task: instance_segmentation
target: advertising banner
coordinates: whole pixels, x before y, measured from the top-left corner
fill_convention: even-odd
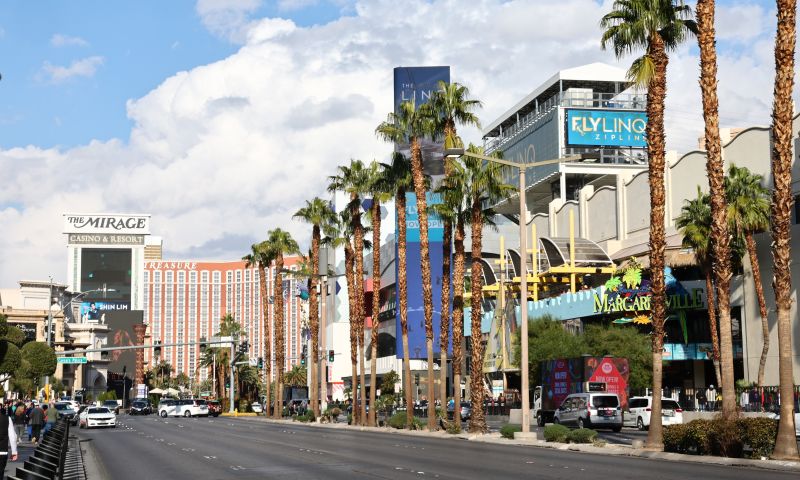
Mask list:
[[[107,346],[112,347],[131,346],[135,345],[136,335],[135,336],[134,326],[143,323],[143,311],[139,310],[115,310],[117,311],[106,311],[106,322],[109,327],[108,342]],[[136,351],[132,349],[130,350],[109,351],[108,358],[110,362],[108,368],[108,372],[122,373],[124,366],[128,375],[133,375],[136,370]]]
[[[419,226],[416,202],[416,196],[412,193],[406,193],[406,235],[407,243],[406,262],[408,306],[408,328],[409,358],[427,358],[425,342],[425,322],[422,283]],[[428,230],[432,285],[433,309],[434,353],[438,355],[441,314],[441,295],[442,277],[441,266],[443,262],[442,242],[443,236],[443,224],[439,216],[428,214]],[[402,346],[402,332],[399,309],[398,308],[396,326],[396,349],[398,358],[407,358]],[[428,205],[441,203],[440,196],[429,192],[426,196]],[[395,268],[402,268],[398,263]]]
[[[86,233],[131,234],[150,235],[150,215],[122,214],[76,214],[68,213],[63,215],[64,219],[64,233],[70,234],[75,233]]]
[[[642,148],[646,148],[646,135],[647,115],[643,112],[616,110],[566,109],[566,120],[567,144],[571,146],[610,146]]]
[[[123,311],[130,311],[130,304],[126,302],[96,301],[81,302],[80,315],[82,320],[95,320],[99,321],[104,320],[108,320],[102,316],[110,312]]]

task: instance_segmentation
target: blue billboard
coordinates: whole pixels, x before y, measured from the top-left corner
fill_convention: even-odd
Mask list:
[[[566,120],[567,145],[574,146],[589,146],[646,148],[646,133],[647,117],[645,112],[614,110],[566,109]]]
[[[406,193],[406,265],[401,265],[396,261],[396,269],[405,268],[407,276],[407,307],[409,358],[427,358],[425,330],[425,322],[421,267],[420,236],[415,193]],[[428,218],[429,253],[431,268],[433,311],[432,319],[434,338],[434,353],[438,354],[440,350],[439,345],[441,317],[441,299],[443,252],[443,223],[438,216],[429,213]],[[406,358],[402,343],[402,331],[400,319],[400,311],[398,307],[396,318],[396,350],[398,358]],[[428,205],[442,203],[439,195],[428,192],[425,197]],[[395,292],[399,297],[399,289]],[[397,298],[397,305],[401,304]]]

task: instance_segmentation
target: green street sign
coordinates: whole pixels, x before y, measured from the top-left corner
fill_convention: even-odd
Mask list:
[[[85,357],[67,357],[59,356],[61,357],[57,357],[57,359],[58,363],[65,364],[82,364],[87,363],[87,358]]]

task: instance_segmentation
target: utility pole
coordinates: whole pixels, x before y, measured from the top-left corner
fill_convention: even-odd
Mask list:
[[[50,275],[49,295],[48,300],[48,318],[46,332],[47,337],[46,338],[47,345],[52,348],[52,338],[51,334],[53,319],[52,309],[53,297],[53,279]],[[45,383],[46,401],[49,401],[50,390],[49,387],[50,381],[50,377],[48,374],[45,378]]]
[[[234,382],[235,360],[235,352],[236,342],[231,342],[230,347],[231,351],[230,356],[230,376],[229,409],[229,413],[234,413],[234,392],[235,386]]]

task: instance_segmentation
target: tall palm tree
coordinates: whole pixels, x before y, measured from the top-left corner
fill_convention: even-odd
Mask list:
[[[713,255],[715,279],[720,320],[721,362],[722,382],[722,411],[725,416],[734,415],[736,407],[734,393],[733,350],[730,314],[730,279],[732,275],[730,238],[728,228],[724,172],[724,165],[721,153],[721,142],[719,132],[718,98],[717,93],[717,59],[715,45],[715,32],[714,28],[715,4],[714,0],[698,0],[696,8],[701,71],[700,80],[705,126],[705,144],[707,160],[706,166],[710,192],[711,222],[711,247]]]
[[[448,83],[440,81],[437,89],[431,96],[430,105],[436,122],[435,127],[435,134],[443,136],[443,148],[463,147],[463,143],[457,133],[457,124],[480,127],[480,122],[474,110],[483,106],[479,100],[471,99],[468,88],[458,83]],[[442,403],[446,403],[447,395],[447,358],[449,334],[450,310],[450,294],[452,281],[451,272],[451,262],[453,227],[452,218],[447,214],[443,218],[443,250],[440,337],[440,353],[441,375],[440,386]],[[445,157],[445,183],[449,180],[452,169],[452,163],[456,160]],[[447,209],[450,213],[453,209]]]
[[[462,158],[468,196],[469,222],[471,230],[471,345],[470,386],[472,409],[470,424],[470,432],[485,432],[487,428],[483,409],[484,391],[483,374],[484,347],[482,341],[481,320],[482,288],[482,241],[483,227],[494,214],[485,207],[511,194],[515,190],[512,186],[504,183],[501,178],[501,165],[474,158],[466,156]],[[484,149],[470,144],[466,151],[484,156]],[[495,151],[492,155],[501,158],[501,152]]]
[[[282,415],[283,380],[285,365],[284,301],[283,282],[284,254],[299,254],[299,246],[289,233],[277,227],[269,232],[267,242],[269,252],[273,259],[275,267],[275,276],[273,292],[274,299],[273,308],[275,346],[276,374],[275,417],[280,419]]]
[[[413,411],[410,407],[413,403],[408,336],[407,297],[406,246],[406,194],[413,186],[410,161],[401,152],[394,152],[391,164],[384,164],[387,184],[393,185],[395,197],[395,204],[397,215],[397,252],[398,277],[397,281],[398,287],[398,300],[400,319],[402,348],[404,353],[403,372],[403,388],[406,407],[406,427],[410,428],[413,423]]]
[[[291,369],[284,374],[284,381],[287,385],[292,386],[303,386],[307,384],[307,370],[305,366],[297,365],[293,365]]]
[[[367,169],[362,161],[353,159],[348,166],[339,166],[337,175],[329,177],[329,192],[342,191],[349,194],[350,200],[348,206],[353,235],[355,314],[359,346],[358,353],[358,359],[360,370],[360,395],[356,395],[360,405],[359,417],[362,425],[366,423],[366,397],[364,353],[363,349],[365,312],[364,301],[364,264],[363,259],[365,230],[361,220],[362,211],[361,206],[361,200],[367,189],[369,177]]]
[[[794,59],[796,39],[796,0],[777,0],[778,23],[775,45],[775,57],[776,69],[772,118],[773,149],[771,170],[774,184],[771,207],[772,250],[774,269],[773,288],[775,292],[778,335],[780,392],[782,397],[778,434],[773,457],[778,459],[795,460],[799,457],[794,435],[795,429],[793,411],[793,376],[791,298],[790,241],[792,194],[791,184],[792,144],[792,123],[793,111],[792,92],[794,84]]]
[[[269,380],[264,385],[266,398],[270,399],[270,386],[272,375],[272,353],[271,349],[272,329],[270,324],[269,305],[267,287],[267,279],[268,269],[273,260],[272,252],[270,251],[268,242],[262,241],[251,246],[251,253],[243,257],[248,268],[256,264],[259,271],[259,292],[263,318],[264,330],[264,366],[266,378]],[[269,412],[269,405],[265,405],[265,412]]]
[[[681,214],[676,220],[676,225],[683,235],[683,246],[693,248],[698,262],[704,273],[705,278],[708,308],[709,326],[712,343],[712,362],[714,366],[717,385],[721,385],[720,381],[721,377],[719,358],[720,358],[716,311],[716,306],[712,275],[712,264],[710,248],[711,213],[709,196],[703,193],[698,185],[697,199],[687,200],[681,210]]]
[[[316,289],[319,282],[319,254],[321,238],[321,228],[331,222],[334,214],[328,202],[316,197],[310,201],[306,201],[306,205],[295,213],[294,217],[302,220],[312,225],[311,260],[309,279],[309,325],[311,332],[311,338],[310,373],[311,377],[310,400],[315,417],[320,416],[319,405],[319,375],[318,371],[319,351],[319,294]]]
[[[393,185],[388,182],[385,166],[373,160],[368,169],[368,187],[367,192],[372,199],[372,203],[370,207],[370,221],[372,232],[372,256],[373,264],[372,268],[373,290],[372,302],[371,355],[370,386],[369,405],[375,406],[376,402],[378,339],[380,304],[381,272],[380,264],[381,224],[381,204],[389,200],[393,191]],[[376,408],[372,407],[369,413],[369,422],[370,426],[376,426]]]
[[[769,201],[769,191],[762,185],[763,179],[762,175],[753,174],[745,167],[730,165],[728,175],[725,179],[725,189],[727,197],[727,215],[729,222],[729,230],[737,237],[741,237],[745,246],[749,257],[761,318],[763,344],[758,373],[758,385],[763,386],[765,367],[770,344],[768,316],[754,234],[768,230],[770,206]]]
[[[638,85],[648,89],[646,111],[648,119],[646,131],[649,166],[650,202],[650,255],[652,300],[651,307],[653,332],[652,339],[653,365],[653,391],[660,392],[662,385],[662,357],[666,308],[664,268],[665,234],[665,189],[664,184],[665,166],[664,103],[666,95],[666,77],[669,51],[674,49],[692,32],[696,31],[696,24],[690,19],[692,10],[681,2],[676,3],[671,0],[615,0],[611,11],[602,18],[600,24],[604,31],[601,40],[601,47],[612,46],[617,58],[638,49],[645,49],[645,54],[634,61],[628,72],[628,77]],[[651,426],[648,434],[647,447],[663,450],[663,429],[661,421],[661,402],[654,402]]]
[[[386,121],[381,123],[376,129],[376,135],[387,141],[409,144],[411,149],[411,168],[418,215],[420,238],[420,252],[424,311],[428,368],[428,429],[434,431],[437,427],[434,398],[435,382],[433,371],[433,310],[432,287],[429,247],[426,187],[421,147],[421,139],[434,133],[435,122],[430,106],[426,104],[418,107],[414,102],[405,101],[400,104],[396,113],[389,113]]]

